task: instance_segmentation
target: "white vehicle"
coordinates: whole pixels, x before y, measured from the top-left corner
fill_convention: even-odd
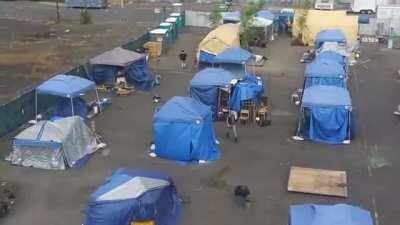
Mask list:
[[[326,10],[333,10],[335,7],[335,0],[316,0],[315,3],[315,9]]]
[[[351,8],[353,12],[358,13],[369,14],[376,13],[377,4],[377,0],[353,0],[352,5],[351,3]]]

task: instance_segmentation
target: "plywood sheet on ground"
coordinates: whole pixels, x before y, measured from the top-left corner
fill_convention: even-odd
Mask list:
[[[289,178],[288,187],[288,191],[315,194],[334,196],[343,197],[347,197],[348,193],[347,184],[347,176],[345,171],[339,171],[318,169],[297,167],[291,167]]]

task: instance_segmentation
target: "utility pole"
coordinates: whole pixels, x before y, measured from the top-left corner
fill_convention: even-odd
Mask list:
[[[60,13],[59,4],[59,0],[56,0],[56,21],[57,23],[60,22]]]

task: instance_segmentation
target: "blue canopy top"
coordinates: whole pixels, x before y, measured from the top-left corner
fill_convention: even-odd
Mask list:
[[[365,210],[358,207],[353,206],[345,204],[329,205],[323,205],[305,204],[303,205],[295,205],[290,207],[290,212],[289,225],[332,225],[336,224],[345,225],[373,225],[373,224],[370,212]]]
[[[172,98],[161,107],[159,111],[154,114],[154,121],[176,122],[197,123],[201,121],[212,113],[210,107],[207,106],[192,98],[188,97],[176,96]]]
[[[252,57],[252,54],[246,50],[245,50],[241,48],[237,48],[233,47],[235,48],[228,48],[214,57],[214,62],[217,63],[225,63],[240,64],[244,64],[249,61]]]
[[[328,50],[330,51],[324,51],[320,53],[317,55],[317,59],[327,59],[338,62],[339,63],[344,64],[345,62],[345,56],[342,55],[336,52],[332,51]]]
[[[91,201],[100,201],[102,196],[118,187],[119,186],[131,180],[136,177],[152,178],[153,179],[161,180],[168,183],[168,184],[171,183],[171,179],[166,175],[161,173],[152,171],[130,170],[122,168],[121,168],[117,170],[105,181],[103,185],[98,188],[91,196]],[[122,198],[118,198],[119,201]],[[135,190],[138,191],[142,191],[140,190]]]
[[[53,77],[43,83],[36,88],[36,92],[39,94],[46,94],[59,96],[64,97],[75,97],[83,94],[88,91],[96,88],[95,84],[94,82],[80,77],[69,75],[60,74]]]
[[[337,29],[328,29],[320,31],[316,36],[315,41],[315,45],[318,49],[322,43],[325,42],[333,42],[346,43],[346,38],[343,32]]]
[[[346,89],[334,86],[315,85],[305,89],[303,94],[302,101],[302,107],[326,106],[339,107],[344,107],[351,106],[352,104],[349,92]]]
[[[220,87],[229,85],[230,83],[234,78],[234,77],[230,72],[223,69],[217,68],[207,68],[197,72],[189,84],[192,86],[220,86]]]
[[[260,17],[271,20],[274,20],[275,16],[271,11],[267,10],[261,10],[255,15],[258,17]]]
[[[225,21],[239,22],[240,20],[241,12],[239,11],[233,11],[231,12],[223,12],[222,15],[222,19]]]
[[[341,78],[345,77],[345,71],[343,65],[337,62],[330,59],[322,58],[317,57],[314,61],[308,64],[307,65],[305,71],[305,77],[336,77]]]

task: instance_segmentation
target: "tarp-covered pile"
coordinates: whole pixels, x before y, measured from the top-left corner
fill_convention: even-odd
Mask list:
[[[239,80],[229,72],[223,69],[215,68],[207,68],[197,73],[190,82],[189,93],[190,96],[204,104],[211,107],[214,116],[218,113],[218,109],[220,105],[219,92],[223,91],[227,92],[230,96],[228,105],[226,107],[238,112],[239,112],[243,101],[248,100],[258,100],[264,93],[264,84],[260,77],[252,76],[244,76],[244,78]]]
[[[155,154],[162,158],[178,161],[208,161],[218,159],[220,154],[217,145],[213,125],[213,120],[211,108],[190,97],[174,97],[167,102],[154,114],[153,121],[153,134],[155,146]]]
[[[358,207],[353,206],[345,204],[329,205],[323,205],[305,204],[303,205],[294,205],[290,207],[289,220],[289,225],[373,225],[373,224],[370,212]]]
[[[97,148],[97,144],[95,136],[89,128],[88,128],[80,117],[75,116],[59,119],[53,122],[49,121],[40,121],[36,124],[26,129],[17,135],[13,140],[12,146],[13,150],[10,155],[9,158],[12,164],[28,167],[33,167],[45,169],[61,169],[61,170],[78,165],[82,162],[83,163],[86,157],[95,152]]]
[[[121,225],[140,224],[146,222],[146,224],[167,225],[177,225],[180,218],[181,208],[181,204],[177,196],[177,192],[174,184],[171,178],[164,174],[158,172],[144,171],[139,171],[124,169],[118,169],[92,194],[84,212],[86,216],[85,221],[82,225]]]
[[[154,85],[154,77],[149,71],[145,55],[138,53],[118,47],[103,53],[95,57],[90,60],[90,64],[93,65],[92,77],[94,81],[98,84],[113,84],[116,76],[118,75],[118,72],[121,72],[125,75],[127,83],[135,85],[139,89],[143,90],[147,90],[151,89]]]
[[[239,37],[240,31],[240,24],[224,24],[219,26],[215,29],[210,32],[200,43],[198,47],[198,56],[199,62],[213,63],[213,59],[215,55],[219,54],[227,48],[232,47],[240,47],[240,41]]]
[[[263,81],[260,77],[250,76],[246,76],[245,78],[236,84],[233,88],[230,101],[230,109],[239,112],[242,106],[242,103],[247,100],[255,100],[257,104],[260,104],[259,100],[263,95],[265,90]]]

